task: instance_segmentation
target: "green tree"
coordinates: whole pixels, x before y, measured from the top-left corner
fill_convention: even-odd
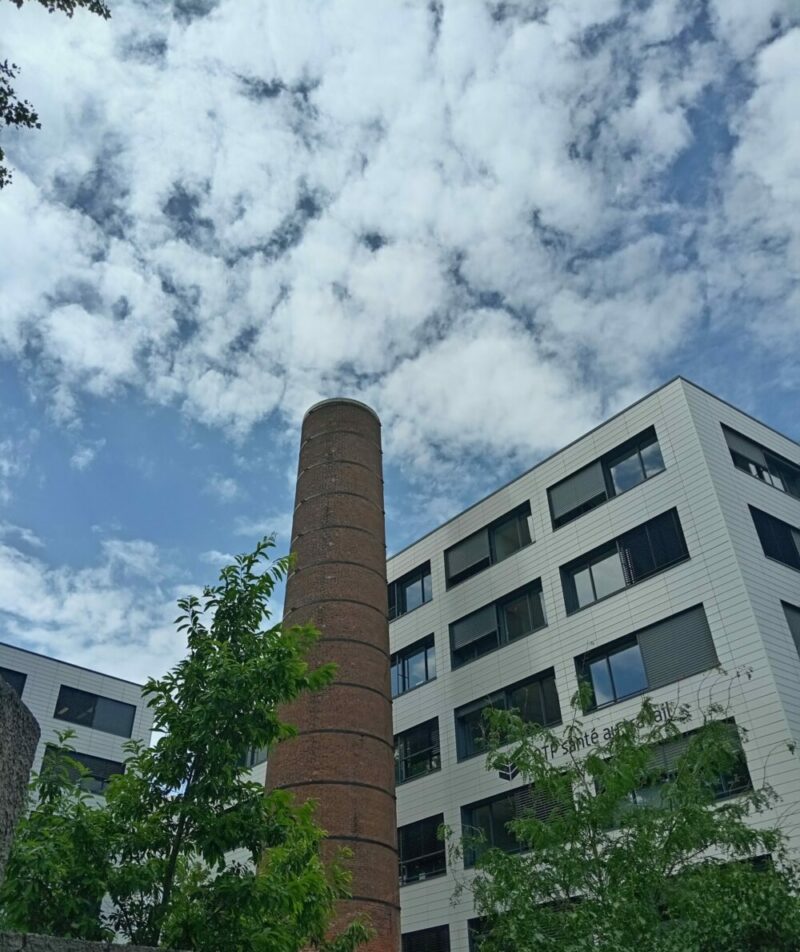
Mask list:
[[[331,943],[326,940],[336,900],[346,895],[349,879],[340,865],[323,865],[319,850],[324,834],[314,823],[312,806],[295,807],[283,791],[265,794],[262,785],[248,781],[244,765],[247,751],[267,747],[293,734],[295,729],[281,721],[276,709],[301,693],[328,685],[334,674],[331,664],[310,670],[305,654],[318,635],[312,627],[264,627],[275,585],[285,577],[291,562],[286,558],[270,563],[266,555],[273,541],[266,538],[250,555],[240,556],[221,572],[219,585],[205,589],[202,600],[192,596],[179,600],[178,630],[187,634],[188,655],[162,678],[148,680],[144,689],[160,737],[151,748],[131,741],[125,774],[109,781],[104,802],[94,811],[105,842],[107,861],[100,867],[114,910],[98,919],[97,929],[110,927],[135,943],[172,948],[240,952],[292,952],[309,947],[348,952],[369,935],[365,924],[354,923]],[[17,911],[17,922],[29,928],[34,916],[19,871],[7,886]],[[12,849],[22,857],[35,853],[37,844],[23,830]],[[226,859],[226,854],[243,848],[251,863]],[[40,874],[43,880],[56,879],[55,857]]]
[[[5,60],[0,62],[0,123],[6,126],[13,126],[19,128],[42,128],[38,115],[30,102],[18,98],[13,87],[13,81],[19,73],[20,69],[18,65]],[[35,0],[51,12],[61,12],[71,18],[76,10],[82,8],[109,20],[111,14],[107,4],[101,0]],[[12,180],[11,172],[4,164],[5,154],[0,146],[0,190]],[[22,8],[24,0],[10,0],[18,8]]]
[[[579,717],[580,695],[573,700],[574,718],[561,735],[523,721],[513,712],[488,713],[489,765],[496,770],[513,764],[530,787],[529,807],[507,826],[521,849],[516,854],[490,848],[473,833],[457,851],[476,858],[474,880],[467,875],[456,891],[471,890],[483,926],[477,943],[482,952],[596,952],[600,949],[618,952],[779,952],[800,949],[799,871],[788,859],[782,834],[758,817],[776,803],[775,793],[767,786],[752,789],[743,758],[740,733],[717,704],[704,711],[699,729],[686,731],[691,715],[688,706],[677,707],[667,719],[646,698],[637,715],[616,725],[608,738],[592,736]]]
[[[81,788],[80,779],[87,771],[69,756],[71,749],[67,742],[73,732],[67,731],[60,735],[60,744],[48,748],[41,770],[31,781],[32,808],[19,824],[0,893],[0,928],[91,939],[109,938],[112,932],[100,921],[100,909],[110,870],[106,817],[95,808],[94,798]]]

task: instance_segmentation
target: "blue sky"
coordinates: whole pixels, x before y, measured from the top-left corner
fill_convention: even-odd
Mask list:
[[[227,554],[247,550],[263,532],[277,531],[279,552],[287,550],[299,423],[308,404],[341,393],[375,405],[384,423],[389,548],[401,546],[679,372],[800,440],[800,77],[800,11],[791,0],[561,0],[379,0],[116,0],[110,23],[81,13],[68,22],[33,4],[0,6],[0,53],[23,66],[18,88],[39,110],[44,129],[2,136],[16,178],[0,195],[0,639],[131,678],[163,671],[183,650],[170,625],[176,597],[214,578]]]

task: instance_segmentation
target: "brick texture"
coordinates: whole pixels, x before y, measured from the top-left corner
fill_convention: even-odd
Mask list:
[[[303,423],[292,536],[296,567],[287,582],[284,624],[314,624],[323,634],[311,657],[312,664],[334,661],[338,667],[335,682],[323,691],[302,697],[284,709],[283,717],[298,727],[300,735],[279,745],[270,755],[266,787],[288,789],[298,801],[316,800],[318,821],[328,834],[323,853],[329,859],[346,849],[349,854],[343,861],[352,874],[352,899],[341,903],[337,913],[337,929],[358,915],[368,915],[377,933],[366,952],[398,952],[400,943],[392,714],[391,707],[382,470],[379,420],[367,407],[350,400],[331,400],[311,408]]]

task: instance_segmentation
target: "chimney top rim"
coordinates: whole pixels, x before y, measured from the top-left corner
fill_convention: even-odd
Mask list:
[[[331,404],[347,404],[359,407],[369,412],[376,420],[380,426],[380,419],[376,411],[364,402],[352,398],[342,397],[332,397],[314,403],[305,413],[303,419],[304,421],[311,414],[324,406]]]

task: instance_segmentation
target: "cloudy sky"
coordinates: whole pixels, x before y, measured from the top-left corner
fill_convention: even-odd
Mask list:
[[[227,553],[245,551],[264,532],[276,530],[282,552],[288,543],[299,422],[309,403],[338,393],[374,405],[384,421],[390,550],[404,544],[678,372],[800,439],[800,7],[795,0],[113,0],[110,23],[82,12],[70,22],[33,3],[0,5],[0,53],[24,67],[17,90],[37,106],[44,129],[3,135],[15,182],[0,194],[0,639],[133,678],[162,671],[182,650],[169,625],[175,596],[214,578]]]

